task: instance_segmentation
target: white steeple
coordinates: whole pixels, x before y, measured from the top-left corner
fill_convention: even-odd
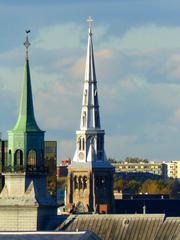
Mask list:
[[[88,40],[87,53],[85,71],[85,77],[83,94],[82,109],[81,116],[80,129],[83,130],[92,129],[96,129],[96,128],[100,129],[100,120],[99,109],[98,98],[97,85],[95,67],[92,38],[92,31],[91,24],[93,20],[90,16],[87,20],[89,23]]]
[[[90,16],[87,20],[89,24],[88,33],[88,41],[86,61],[85,70],[85,74],[83,94],[82,108],[80,126],[80,130],[76,132],[77,137],[76,146],[76,151],[72,162],[86,163],[95,165],[105,163],[103,164],[107,165],[107,161],[106,156],[104,150],[104,134],[105,134],[104,130],[101,130],[98,98],[97,83],[96,78],[95,65],[93,49],[92,36],[92,27],[91,27],[93,19]]]
[[[74,204],[77,212],[97,212],[100,204],[107,204],[108,208],[112,209],[113,205],[113,176],[114,170],[111,164],[107,160],[104,148],[104,137],[105,131],[101,129],[98,99],[97,82],[96,77],[94,56],[92,38],[92,29],[91,25],[93,20],[90,16],[87,20],[89,24],[88,33],[88,41],[85,71],[83,94],[82,108],[80,124],[80,130],[76,131],[76,150],[72,161],[68,168],[68,180],[67,203]]]

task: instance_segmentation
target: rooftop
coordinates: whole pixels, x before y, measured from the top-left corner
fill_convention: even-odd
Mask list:
[[[120,239],[127,240],[160,240],[158,239],[165,240],[172,239],[176,240],[180,240],[180,217],[176,218],[175,217],[171,218],[165,218],[165,214],[128,214],[120,215],[116,214],[112,215],[111,214],[105,215],[93,214],[95,215],[71,215],[59,226],[57,230],[75,231],[77,229],[80,231],[84,231],[88,230],[94,232],[100,239],[105,240],[116,239],[116,240]]]
[[[50,239],[51,240],[81,240],[96,240],[96,239],[98,240],[99,238],[95,236],[95,234],[89,231],[82,231],[80,232],[0,232],[0,240],[2,239],[3,240],[29,240],[34,239],[32,240],[37,240],[41,239],[41,240],[45,239],[46,240]]]

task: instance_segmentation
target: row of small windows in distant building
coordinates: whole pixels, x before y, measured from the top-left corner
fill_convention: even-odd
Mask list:
[[[161,166],[129,166],[125,165],[127,166],[120,166],[117,168],[124,169],[135,169],[133,168],[138,169],[161,169]]]

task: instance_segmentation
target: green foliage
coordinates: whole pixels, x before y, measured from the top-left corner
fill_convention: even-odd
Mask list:
[[[138,190],[141,184],[140,182],[133,180],[129,180],[129,181],[116,178],[114,180],[114,189],[119,191],[123,191],[125,193],[133,194],[137,194],[138,192]]]
[[[138,193],[147,194],[145,193],[152,194],[168,194],[172,197],[170,198],[180,198],[180,182],[176,181],[178,180],[169,179],[163,180],[165,179],[157,180],[151,180],[149,179],[145,181],[129,180],[125,180],[115,177],[114,182],[114,189],[120,191],[120,190],[127,194],[140,194]]]
[[[114,189],[118,190],[119,192],[120,190],[123,191],[124,189],[124,181],[121,179],[115,179],[114,182]]]
[[[162,193],[160,191],[160,185],[156,182],[158,181],[150,180],[146,180],[142,185],[139,190],[140,192],[140,193],[144,194],[148,193],[146,194],[158,194]]]
[[[115,159],[111,157],[109,157],[108,160],[109,163],[119,163],[121,161],[118,161]]]
[[[143,193],[154,194],[170,194],[170,196],[173,192],[173,189],[175,184],[175,180],[162,180],[162,179],[158,181],[154,180],[146,180],[142,185],[139,190],[139,191]]]
[[[131,194],[137,194],[141,185],[141,183],[139,181],[131,180],[130,181],[129,180],[126,188],[126,191],[130,193]]]
[[[150,162],[146,159],[145,159],[137,157],[126,157],[124,161],[124,162],[133,163],[140,163],[141,162],[146,163]]]

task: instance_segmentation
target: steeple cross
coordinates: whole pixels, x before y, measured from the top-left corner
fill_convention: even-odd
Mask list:
[[[90,29],[91,29],[93,21],[94,21],[91,16],[89,16],[86,21],[88,22],[89,28]]]
[[[30,30],[26,30],[25,33],[26,31],[26,42],[25,40],[24,45],[26,49],[26,59],[28,59],[28,49],[30,45],[29,38],[28,40],[28,35],[30,32]]]

